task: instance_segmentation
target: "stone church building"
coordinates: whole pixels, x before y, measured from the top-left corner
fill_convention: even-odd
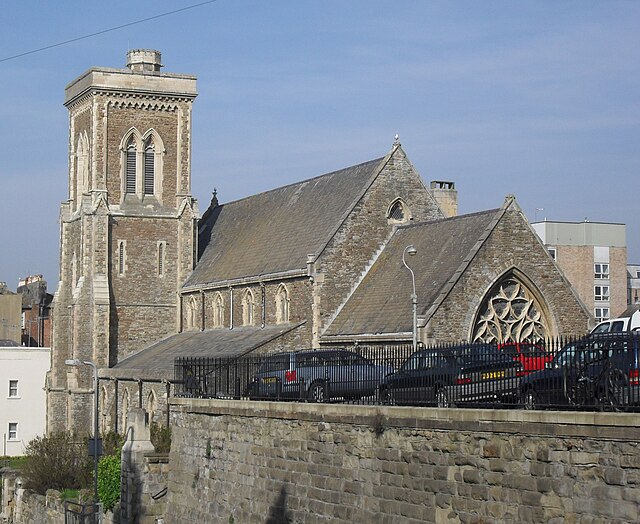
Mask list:
[[[142,406],[157,420],[164,420],[176,356],[229,356],[325,346],[382,345],[412,342],[412,277],[402,261],[410,245],[416,253],[406,260],[415,274],[418,319],[417,339],[425,343],[464,340],[500,341],[534,339],[585,332],[593,319],[535,234],[512,195],[498,209],[457,216],[457,193],[452,183],[434,181],[427,188],[398,141],[380,158],[229,203],[219,203],[216,194],[201,218],[191,191],[191,114],[196,92],[196,77],[161,72],[160,52],[149,50],[129,51],[126,69],[92,68],[66,87],[65,104],[69,111],[69,196],[60,209],[60,283],[55,299],[52,364],[47,383],[48,431],[90,428],[93,386],[90,367],[65,365],[66,359],[92,360],[100,369],[100,408],[102,429],[122,429],[127,407]]]

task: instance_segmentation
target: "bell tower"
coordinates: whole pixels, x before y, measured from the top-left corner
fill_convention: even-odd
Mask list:
[[[65,359],[90,360],[100,368],[111,367],[127,356],[176,331],[178,319],[177,292],[195,265],[197,220],[199,215],[196,201],[191,194],[191,131],[192,105],[197,94],[195,76],[161,72],[161,52],[143,49],[129,51],[125,69],[92,68],[66,86],[64,106],[69,110],[69,145],[68,199],[60,205],[60,281],[55,297],[51,370],[47,382],[47,428],[49,432],[67,429],[84,431],[91,426],[93,384],[90,366],[65,366]]]

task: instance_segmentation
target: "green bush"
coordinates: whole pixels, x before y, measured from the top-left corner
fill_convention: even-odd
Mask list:
[[[162,426],[156,423],[151,423],[150,428],[150,435],[151,441],[154,446],[155,451],[158,453],[169,453],[171,445],[171,428],[169,427]]]
[[[55,489],[62,492],[65,488],[77,489],[91,486],[93,467],[92,458],[88,456],[86,439],[65,432],[38,437],[29,442],[25,451],[25,459],[22,469],[22,475],[25,483],[25,487],[41,494],[45,494],[47,489]]]
[[[121,463],[120,454],[104,456],[99,462],[98,467],[98,492],[99,500],[103,503],[105,510],[112,510],[115,505],[118,501],[120,496]]]
[[[120,458],[121,451],[125,441],[125,437],[117,433],[110,431],[102,435],[103,447],[103,455],[106,456],[116,455]]]

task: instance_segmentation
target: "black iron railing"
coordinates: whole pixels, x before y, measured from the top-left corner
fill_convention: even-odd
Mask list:
[[[411,345],[371,347],[332,348],[233,358],[177,358],[174,367],[177,396],[208,398],[297,401],[436,406],[443,407],[460,406],[580,409],[640,410],[640,379],[639,374],[640,332],[604,334],[533,342],[497,344],[457,344],[421,347],[414,351]]]

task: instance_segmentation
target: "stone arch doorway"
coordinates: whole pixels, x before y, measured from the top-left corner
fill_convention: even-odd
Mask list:
[[[532,342],[542,341],[552,336],[551,328],[552,322],[546,304],[534,285],[525,275],[513,268],[499,278],[485,295],[477,312],[472,329],[472,342],[498,343],[527,341]]]

